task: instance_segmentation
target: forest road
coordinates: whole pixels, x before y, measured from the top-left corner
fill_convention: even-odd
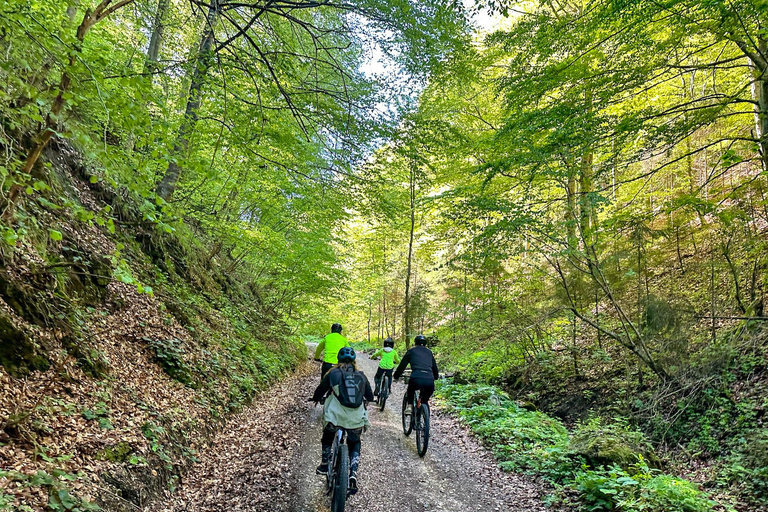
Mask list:
[[[322,408],[306,401],[319,382],[320,364],[308,362],[295,374],[255,401],[253,405],[231,420],[226,429],[200,456],[201,460],[184,479],[179,490],[160,505],[156,504],[147,510],[184,511],[243,511],[328,512],[329,499],[324,493],[324,478],[315,474],[315,467],[319,464]],[[495,464],[491,455],[452,418],[435,407],[432,411],[431,437],[428,452],[424,458],[418,457],[414,436],[404,437],[401,426],[400,408],[405,386],[395,381],[392,395],[383,412],[371,403],[369,407],[370,429],[363,435],[359,480],[359,492],[348,500],[346,510],[350,512],[374,512],[394,510],[405,512],[442,512],[545,511],[539,488],[525,477],[501,471]],[[372,383],[378,364],[360,353],[358,364]]]

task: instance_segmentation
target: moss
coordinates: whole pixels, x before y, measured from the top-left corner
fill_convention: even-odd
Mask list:
[[[126,462],[129,456],[133,450],[130,444],[126,442],[121,442],[114,445],[108,446],[97,455],[97,458],[113,462]]]

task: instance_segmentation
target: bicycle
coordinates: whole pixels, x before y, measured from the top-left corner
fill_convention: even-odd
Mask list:
[[[346,501],[350,493],[349,483],[350,465],[349,448],[347,444],[347,438],[348,434],[346,429],[337,426],[332,445],[330,458],[328,462],[328,471],[326,474],[326,495],[330,496],[331,502],[331,512],[344,512]],[[317,403],[324,404],[327,397],[324,397]],[[311,397],[308,401],[312,401]]]
[[[409,404],[407,400],[407,391],[403,398],[402,417],[402,423],[404,434],[408,437],[414,429],[416,431],[416,437],[417,451],[420,457],[424,457],[428,448],[430,424],[430,413],[428,403],[422,403],[420,397],[420,390],[416,389],[414,392],[413,401]]]
[[[390,391],[391,381],[391,376],[387,374],[383,374],[381,380],[379,390],[379,394],[377,398],[377,404],[380,408],[380,411],[383,411]]]
[[[348,496],[349,488],[349,468],[350,462],[347,441],[347,432],[345,428],[337,427],[332,446],[331,455],[328,465],[328,472],[326,476],[326,493],[331,498],[331,512],[343,512],[345,508],[346,500]]]

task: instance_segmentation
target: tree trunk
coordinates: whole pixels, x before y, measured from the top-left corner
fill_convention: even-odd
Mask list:
[[[589,145],[585,150],[582,156],[579,183],[579,196],[580,200],[579,209],[579,222],[581,233],[581,237],[584,243],[585,250],[589,255],[589,249],[593,247],[594,243],[593,231],[594,225],[594,201],[591,195],[593,192],[593,154]],[[586,99],[588,113],[592,111],[592,99],[591,92],[588,92]]]
[[[410,286],[412,266],[412,258],[414,237],[415,219],[415,192],[416,188],[414,163],[412,161],[410,175],[410,229],[408,251],[405,288],[404,313],[404,329],[403,336],[407,351],[410,347],[411,324],[410,311]]]
[[[576,203],[575,199],[576,191],[576,178],[573,170],[569,170],[568,180],[566,186],[566,206],[567,210],[566,215],[566,224],[567,246],[569,251],[573,251],[577,249],[576,222],[577,217],[576,212]]]
[[[760,70],[760,78],[757,82],[759,112],[757,122],[759,129],[757,136],[759,140],[759,144],[761,155],[761,159],[763,172],[768,172],[768,64]],[[763,53],[766,54],[767,49],[763,49]]]
[[[372,302],[373,301],[369,300],[368,322],[367,323],[367,335],[369,346],[371,342],[371,331],[372,309]]]
[[[219,15],[218,2],[214,0],[210,5],[205,28],[202,35],[188,94],[184,117],[180,126],[172,152],[172,156],[167,169],[156,189],[157,195],[165,200],[170,200],[177,186],[180,176],[181,168],[178,162],[187,152],[189,145],[189,140],[197,121],[202,98],[202,87],[213,60],[212,46],[214,41],[214,28]]]
[[[144,68],[144,74],[151,74],[157,71],[157,65],[159,53],[162,46],[165,26],[164,20],[169,4],[169,0],[158,0],[158,5],[152,27],[152,32],[150,40]]]
[[[761,163],[763,172],[768,172],[768,56],[768,41],[763,34],[758,34],[753,39],[757,50],[745,42],[736,40],[737,45],[747,57],[753,71],[752,75],[752,96],[756,103],[754,108],[755,114],[755,137],[758,141]]]

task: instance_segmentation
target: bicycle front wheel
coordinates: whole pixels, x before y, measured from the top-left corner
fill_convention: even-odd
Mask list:
[[[417,424],[417,434],[416,436],[417,450],[420,457],[424,457],[428,448],[429,440],[430,422],[428,405],[422,404],[419,410]]]
[[[413,429],[413,411],[412,406],[407,400],[407,396],[403,396],[402,417],[402,423],[404,434],[407,436],[409,436]]]
[[[349,479],[349,459],[348,446],[345,444],[339,446],[337,454],[337,463],[334,469],[335,483],[331,499],[331,508],[332,512],[344,512],[348,489]]]

